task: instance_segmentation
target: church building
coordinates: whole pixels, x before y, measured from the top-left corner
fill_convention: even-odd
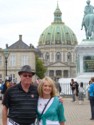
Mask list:
[[[44,62],[45,67],[46,65],[47,70],[46,75],[50,76],[55,80],[63,77],[64,78],[76,77],[76,56],[74,50],[74,49],[77,44],[77,40],[76,36],[72,30],[66,25],[65,24],[62,20],[62,13],[59,8],[58,4],[57,3],[57,7],[54,13],[54,20],[51,24],[51,25],[44,29],[44,30],[41,34],[39,39],[38,48],[41,52],[41,57]]]

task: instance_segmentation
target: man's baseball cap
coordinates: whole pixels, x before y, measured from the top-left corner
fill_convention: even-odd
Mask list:
[[[31,66],[27,65],[24,65],[20,70],[18,73],[20,75],[23,73],[32,73],[32,75],[36,74],[34,73],[36,72],[32,71]]]

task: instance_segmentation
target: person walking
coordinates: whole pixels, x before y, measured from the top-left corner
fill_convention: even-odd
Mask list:
[[[91,116],[90,120],[94,120],[94,77],[91,78],[91,83],[88,90],[89,94],[89,97],[91,109]]]
[[[2,113],[2,125],[32,125],[34,123],[36,116],[37,107],[38,97],[37,87],[30,83],[32,83],[32,77],[35,73],[35,71],[34,73],[29,65],[26,65],[21,68],[21,69],[18,73],[20,77],[20,83],[15,85],[16,86],[11,87],[6,91],[3,102],[2,101],[3,106]]]
[[[82,103],[84,100],[84,93],[83,82],[81,82],[79,88],[79,104],[83,104]]]
[[[6,91],[11,85],[10,84],[11,80],[9,79],[10,78],[6,79],[4,83],[3,82],[1,92],[2,96],[2,101],[3,99]]]
[[[72,94],[72,100],[74,103],[75,99],[76,89],[76,87],[74,79],[71,79],[70,88],[71,86]]]
[[[75,81],[75,98],[77,102],[78,100],[79,89],[79,85],[77,81]]]
[[[64,125],[64,123],[66,120],[65,121],[64,111],[64,107],[63,105],[59,100],[57,96],[57,92],[55,84],[53,80],[49,77],[44,77],[41,82],[40,84],[39,82],[38,89],[39,96],[38,103],[38,108],[37,110],[39,122],[38,125]]]
[[[92,81],[89,81],[86,87],[86,96],[89,101],[89,92],[88,92],[91,82]]]

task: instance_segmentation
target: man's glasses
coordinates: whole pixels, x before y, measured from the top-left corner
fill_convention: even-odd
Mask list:
[[[31,75],[23,74],[23,77],[27,77],[31,78],[33,76]]]

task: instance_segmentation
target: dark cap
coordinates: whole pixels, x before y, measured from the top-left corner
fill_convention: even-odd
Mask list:
[[[36,74],[34,73],[36,72],[32,71],[31,67],[28,65],[24,65],[20,70],[18,73],[19,75],[25,72],[28,73],[32,73],[32,75]]]

